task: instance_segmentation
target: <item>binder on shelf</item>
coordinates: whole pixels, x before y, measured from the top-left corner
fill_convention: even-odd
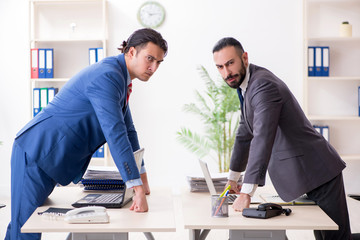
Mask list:
[[[31,78],[39,78],[39,74],[38,61],[38,50],[37,48],[33,48],[32,50],[31,48]]]
[[[320,133],[328,142],[329,140],[329,126],[325,126],[316,125],[312,126],[314,127],[316,131]]]
[[[89,65],[91,65],[97,62],[97,49],[95,48],[89,48]]]
[[[52,87],[48,88],[48,103],[50,103],[53,99],[58,91],[58,88],[55,88]]]
[[[320,47],[315,47],[315,76],[322,76],[322,48]]]
[[[95,158],[104,158],[105,154],[104,153],[104,145],[102,146],[98,149],[97,150],[93,155],[92,157]]]
[[[97,49],[97,53],[96,58],[97,56],[96,62],[97,62],[101,61],[104,57],[104,55],[103,48],[97,48],[96,51]]]
[[[38,77],[41,78],[46,78],[46,58],[45,49],[38,49],[38,62],[39,72]]]
[[[322,69],[321,76],[329,76],[329,63],[330,59],[329,52],[329,47],[327,46],[325,47],[321,47],[322,51]]]
[[[41,110],[47,106],[48,102],[48,89],[46,88],[41,88],[40,91],[40,110]]]
[[[34,117],[39,113],[41,109],[40,108],[40,88],[33,88],[33,117]]]
[[[97,157],[100,158],[104,158],[104,145],[100,147],[97,151]]]
[[[322,129],[322,134],[324,138],[328,141],[329,141],[329,127],[327,126],[323,126]]]
[[[104,53],[103,48],[89,48],[89,65],[93,64],[100,61],[104,58]]]
[[[310,47],[309,45],[308,50],[308,76],[315,76],[315,67],[314,69],[315,61],[315,47]]]
[[[46,68],[45,74],[45,78],[52,78],[54,77],[53,72],[53,49],[51,48],[47,49],[45,49],[46,55],[45,59],[46,59],[45,69]]]

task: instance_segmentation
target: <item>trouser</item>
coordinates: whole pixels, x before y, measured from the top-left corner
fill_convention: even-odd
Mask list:
[[[41,233],[27,233],[25,234],[20,232],[21,228],[37,207],[41,206],[50,194],[55,186],[56,184],[47,174],[38,167],[34,160],[30,159],[24,151],[19,147],[15,141],[12,152],[11,163],[11,221],[8,226],[5,240],[16,240],[41,239]]]
[[[307,194],[310,199],[316,202],[319,207],[339,226],[339,230],[315,230],[314,233],[316,240],[351,240],[351,234],[349,218],[345,192],[342,173],[339,174],[339,175],[328,182],[311,191]]]

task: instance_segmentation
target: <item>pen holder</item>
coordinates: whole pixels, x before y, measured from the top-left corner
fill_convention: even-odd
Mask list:
[[[220,197],[220,195],[212,195],[211,198],[211,216],[214,217],[228,217],[228,196]]]

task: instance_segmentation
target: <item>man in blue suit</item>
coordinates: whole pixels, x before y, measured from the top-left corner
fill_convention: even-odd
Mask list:
[[[128,188],[134,188],[135,194],[130,211],[143,212],[149,211],[145,195],[150,193],[144,165],[139,173],[132,153],[140,148],[136,131],[133,124],[128,102],[130,91],[134,77],[142,81],[147,81],[157,69],[167,53],[167,43],[158,32],[151,29],[141,29],[134,32],[127,41],[123,42],[120,55],[106,58],[99,62],[85,68],[67,82],[55,97],[52,102],[25,126],[17,135],[14,142],[11,163],[11,221],[8,227],[5,239],[40,239],[42,234],[21,234],[20,229],[37,207],[42,205],[53,189],[56,184],[67,185],[71,182],[77,183],[83,175],[94,152],[107,141],[113,158],[120,173]]]

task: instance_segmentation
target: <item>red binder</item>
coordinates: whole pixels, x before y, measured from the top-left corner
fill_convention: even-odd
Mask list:
[[[38,65],[38,49],[36,48],[32,49],[31,50],[31,78],[39,78]]]

